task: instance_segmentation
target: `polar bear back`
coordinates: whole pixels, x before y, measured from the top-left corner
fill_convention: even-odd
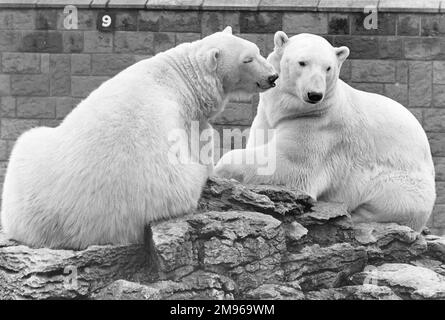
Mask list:
[[[183,85],[154,58],[136,64],[106,82],[94,91],[69,114],[58,128],[35,128],[23,134],[17,141],[11,157],[5,182],[2,207],[2,224],[6,232],[17,240],[37,246],[83,248],[89,244],[126,243],[141,242],[143,226],[150,221],[166,218],[176,214],[182,214],[196,207],[201,188],[207,176],[207,167],[197,164],[180,164],[168,167],[168,147],[167,132],[174,127],[184,127],[184,116],[179,112],[181,99],[177,94]]]
[[[414,115],[406,108],[399,103],[382,95],[358,90],[339,80],[339,85],[345,93],[348,102],[353,113],[354,109],[360,116],[356,117],[358,120],[353,117],[349,117],[349,123],[354,124],[355,121],[354,130],[355,135],[364,139],[356,142],[363,144],[367,142],[374,147],[374,152],[377,157],[381,156],[388,160],[394,160],[393,166],[404,166],[400,169],[413,169],[417,170],[424,169],[426,164],[427,171],[431,169],[432,158],[427,137],[421,125]]]

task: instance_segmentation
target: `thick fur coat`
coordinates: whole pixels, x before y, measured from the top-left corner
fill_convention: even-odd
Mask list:
[[[246,150],[229,151],[217,164],[215,172],[221,176],[237,178],[247,183],[282,184],[303,190],[316,199],[346,203],[355,221],[397,222],[419,230],[425,225],[432,211],[435,200],[434,167],[426,134],[414,116],[399,103],[384,96],[357,90],[338,79],[341,65],[350,52],[346,47],[334,48],[324,39],[316,35],[300,34],[289,39],[282,31],[275,34],[275,51],[267,58],[281,74],[276,88],[261,94],[257,115],[253,122]],[[276,161],[275,170],[270,174],[259,174],[259,164],[247,164],[245,159],[257,155],[267,154],[267,150],[276,150],[273,155],[269,154],[269,161]],[[265,135],[263,131],[273,129],[272,136]]]
[[[195,42],[184,44],[153,57],[136,63],[104,83],[83,101],[55,128],[39,127],[28,131],[19,137],[12,151],[4,183],[1,216],[2,227],[9,237],[34,247],[66,248],[81,249],[93,244],[125,244],[142,242],[144,226],[153,221],[174,217],[194,210],[212,164],[204,164],[190,154],[185,161],[170,162],[172,143],[168,135],[175,130],[182,130],[189,134],[192,122],[197,122],[201,131],[209,127],[208,120],[221,111],[232,94],[261,92],[272,86],[267,78],[276,71],[260,54],[256,45],[233,35],[229,26],[224,32],[217,33]],[[178,141],[185,149],[189,149],[189,141]]]

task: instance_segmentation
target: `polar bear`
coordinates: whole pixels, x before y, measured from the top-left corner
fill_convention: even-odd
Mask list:
[[[402,105],[384,96],[354,89],[339,79],[341,65],[349,55],[349,49],[345,47],[334,48],[324,38],[309,34],[301,34],[288,38],[284,32],[278,31],[274,38],[275,48],[268,58],[280,75],[276,88],[261,94],[258,111],[252,125],[246,149],[231,151],[222,157],[214,170],[220,176],[236,178],[246,183],[263,184],[281,184],[301,189],[316,199],[345,203],[350,211],[355,222],[394,222],[406,225],[416,230],[421,230],[431,214],[435,200],[435,189],[434,168],[429,145],[425,132],[414,116]],[[274,173],[260,174],[257,158],[267,154],[269,161],[276,161]]]
[[[94,244],[125,244],[142,242],[144,226],[153,221],[174,217],[191,211],[195,208],[209,173],[209,163],[202,163],[190,153],[190,161],[183,161],[184,154],[179,155],[182,161],[172,162],[171,148],[179,143],[187,150],[189,141],[171,140],[168,134],[176,129],[190,133],[191,122],[198,122],[200,132],[209,127],[208,120],[220,112],[228,99],[234,95],[257,93],[272,87],[277,76],[273,68],[260,54],[257,45],[233,35],[229,28],[192,43],[185,43],[149,59],[138,62],[104,83],[94,91],[71,112],[57,128],[42,127],[31,129],[19,137],[12,151],[4,183],[1,222],[4,230],[9,237],[34,247],[82,249]]]

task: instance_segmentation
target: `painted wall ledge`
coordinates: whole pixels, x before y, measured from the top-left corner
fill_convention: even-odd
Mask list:
[[[377,6],[379,12],[422,13],[434,13],[445,12],[445,0],[0,0],[0,8],[60,8],[70,4],[80,8],[138,9],[159,10],[235,10],[262,11],[270,11],[283,10],[287,11],[356,12],[362,12],[366,6]]]

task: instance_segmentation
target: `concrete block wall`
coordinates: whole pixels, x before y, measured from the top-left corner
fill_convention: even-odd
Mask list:
[[[257,44],[265,57],[273,49],[273,33],[282,29],[290,35],[306,32],[322,35],[335,46],[346,45],[351,49],[351,55],[343,67],[341,78],[357,88],[386,95],[405,105],[419,120],[425,129],[429,138],[436,167],[437,203],[429,227],[436,233],[445,233],[445,0],[412,1],[392,0],[239,0],[127,0],[0,0],[0,187],[6,168],[9,154],[17,137],[25,130],[39,125],[56,126],[85,97],[101,83],[133,63],[184,42],[192,41],[231,25],[235,33]],[[232,128],[247,129],[255,116],[258,97],[251,101],[235,101],[230,103],[225,112],[214,121],[215,129]],[[104,11],[115,13],[115,29],[112,33],[98,31],[96,25],[97,15]],[[65,29],[63,23],[65,16],[63,9],[68,3],[78,8],[78,29]],[[370,5],[377,7],[378,26],[376,30],[368,30],[362,25],[365,18],[364,7]]]

